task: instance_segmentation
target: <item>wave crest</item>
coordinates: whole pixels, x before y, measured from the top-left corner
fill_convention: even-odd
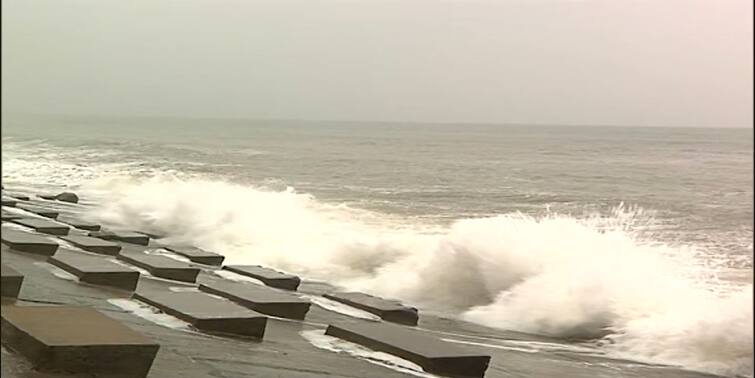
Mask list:
[[[86,188],[101,196],[103,205],[91,214],[103,223],[165,234],[170,238],[224,253],[229,263],[262,263],[351,288],[402,299],[436,310],[452,312],[468,320],[495,327],[583,340],[602,339],[607,350],[637,358],[728,374],[753,374],[752,284],[741,286],[726,297],[712,292],[709,268],[692,247],[670,246],[651,239],[641,232],[653,223],[641,209],[618,206],[611,214],[579,218],[555,214],[536,217],[515,213],[486,218],[460,220],[449,227],[409,224],[382,214],[322,203],[311,196],[291,190],[276,191],[221,182],[158,177],[144,180],[123,179],[98,181]]]

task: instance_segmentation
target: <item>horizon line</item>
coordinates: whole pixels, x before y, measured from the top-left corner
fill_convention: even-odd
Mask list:
[[[221,116],[203,116],[156,114],[134,114],[128,115],[122,114],[70,113],[24,112],[14,112],[2,111],[2,120],[9,116],[31,116],[54,117],[87,118],[102,118],[163,119],[244,121],[259,122],[289,122],[312,123],[366,124],[401,125],[456,125],[509,127],[514,126],[557,127],[602,127],[625,128],[685,128],[708,129],[753,129],[755,125],[720,125],[716,126],[706,125],[687,125],[683,126],[658,124],[652,125],[602,124],[594,124],[566,123],[562,124],[550,123],[526,123],[482,121],[438,121],[374,120],[318,119],[286,118],[264,118]]]

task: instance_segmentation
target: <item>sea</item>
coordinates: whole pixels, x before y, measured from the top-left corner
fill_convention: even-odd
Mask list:
[[[753,376],[753,129],[400,123],[87,116],[21,115],[2,117],[2,184],[23,191],[75,191],[89,208],[87,216],[106,225],[150,232],[225,254],[229,263],[263,264],[342,287],[399,299],[429,312],[487,327],[550,336],[568,343],[588,343],[609,353],[638,361],[671,365],[729,376]]]

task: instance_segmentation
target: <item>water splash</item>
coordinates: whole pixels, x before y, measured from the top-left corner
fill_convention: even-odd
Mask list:
[[[224,253],[230,263],[265,264],[358,290],[399,298],[425,307],[455,312],[462,318],[494,327],[537,333],[571,339],[604,339],[605,350],[650,360],[728,374],[746,374],[752,370],[752,285],[737,285],[725,295],[715,292],[710,267],[691,246],[670,246],[653,239],[653,217],[644,210],[620,205],[609,214],[595,214],[580,218],[556,214],[535,217],[517,213],[459,221],[448,228],[404,224],[375,213],[322,203],[309,195],[296,193],[293,189],[273,191],[215,181],[156,177],[144,180],[121,179],[98,181],[93,188],[110,196],[92,215],[102,222],[166,234],[171,239]]]

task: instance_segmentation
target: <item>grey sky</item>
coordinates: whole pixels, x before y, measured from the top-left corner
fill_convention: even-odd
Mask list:
[[[752,0],[553,1],[541,0],[235,0],[147,0],[2,0],[2,110],[12,112],[132,115],[173,115],[256,118],[575,124],[596,124],[751,127],[753,120]]]

